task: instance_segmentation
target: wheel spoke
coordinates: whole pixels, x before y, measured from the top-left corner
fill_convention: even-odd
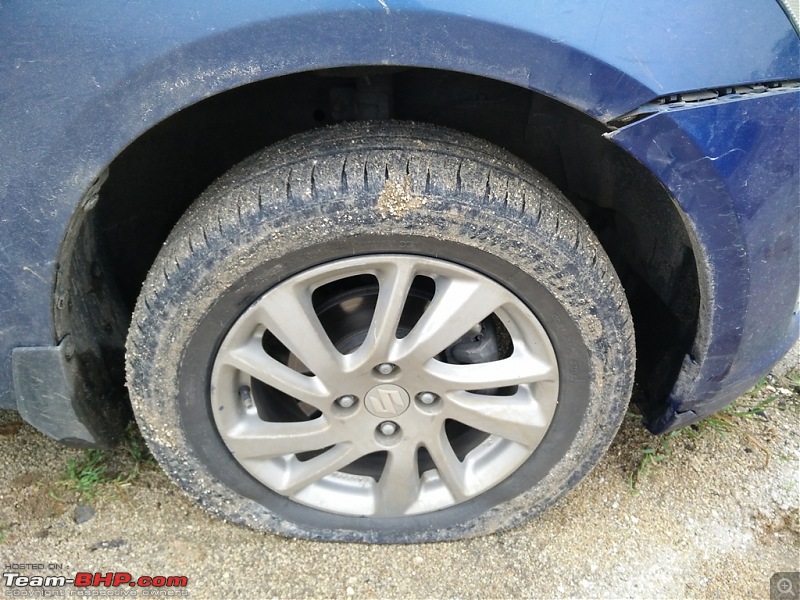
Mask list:
[[[461,502],[469,497],[466,479],[466,470],[454,452],[447,436],[443,424],[438,434],[424,444],[427,449],[435,465],[441,479],[448,489],[455,502]]]
[[[438,354],[461,337],[471,328],[491,314],[508,300],[508,293],[498,286],[486,286],[477,280],[449,278],[436,279],[437,288],[433,301],[409,334],[397,343],[396,355],[391,358],[396,361],[410,357],[417,361],[424,362]]]
[[[311,421],[280,423],[263,421],[254,417],[241,421],[223,434],[227,446],[238,460],[276,457],[321,449],[342,442],[342,436],[328,422],[323,416]]]
[[[476,390],[503,387],[554,379],[557,375],[555,367],[519,349],[515,349],[515,353],[505,359],[484,363],[462,365],[450,364],[433,360],[428,362],[425,366],[426,371],[435,377],[444,385],[453,390]]]
[[[256,318],[277,338],[309,369],[324,380],[336,379],[342,372],[341,355],[330,340],[314,310],[311,300],[311,294],[300,284],[292,285],[287,283],[272,290],[257,304]]]
[[[405,306],[409,291],[415,275],[415,264],[411,261],[397,261],[378,273],[379,287],[379,293],[371,324],[364,343],[353,356],[352,361],[357,364],[370,364],[382,361],[387,354],[391,346],[396,340],[396,334],[402,312]]]
[[[528,447],[532,449],[540,442],[549,424],[551,417],[544,413],[541,405],[535,401],[526,389],[513,396],[487,396],[465,392],[447,393],[445,405],[445,416],[486,433],[493,434]]]
[[[282,484],[276,490],[290,497],[326,476],[348,465],[364,454],[363,450],[359,452],[352,443],[341,443],[313,458],[306,461],[292,460],[285,472]]]
[[[377,487],[376,509],[375,516],[404,514],[413,503],[418,499],[420,491],[420,481],[417,460],[417,445],[409,443],[404,443],[389,451],[387,461]]]
[[[271,357],[266,353],[257,339],[251,338],[248,342],[237,348],[219,354],[217,360],[229,365],[283,392],[292,397],[307,403],[319,409],[327,406],[328,393],[319,378],[306,376],[294,370]]]

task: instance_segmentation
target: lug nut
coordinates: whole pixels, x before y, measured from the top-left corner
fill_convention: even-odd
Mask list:
[[[392,373],[395,369],[395,365],[388,363],[382,363],[375,368],[380,374],[384,375],[388,375]]]
[[[338,405],[343,408],[349,408],[353,406],[356,402],[356,397],[352,395],[344,395],[336,400]]]
[[[437,395],[431,392],[426,391],[419,394],[417,398],[422,404],[429,405],[434,403],[437,399]]]
[[[379,429],[380,433],[386,436],[391,436],[396,432],[398,428],[396,424],[390,421],[386,421],[379,425]]]

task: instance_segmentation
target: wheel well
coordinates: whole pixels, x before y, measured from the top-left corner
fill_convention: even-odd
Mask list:
[[[634,319],[638,354],[635,399],[647,416],[656,413],[673,384],[696,333],[699,298],[697,267],[686,229],[671,197],[646,169],[605,138],[606,126],[559,102],[514,85],[454,72],[376,67],[302,73],[244,86],[208,99],[175,114],[133,142],[109,166],[95,206],[74,216],[60,253],[54,305],[54,322],[59,342],[69,334],[79,353],[105,365],[105,375],[98,375],[97,397],[109,397],[108,388],[122,389],[124,342],[131,313],[142,283],[164,240],[187,207],[210,183],[247,156],[268,145],[299,132],[337,122],[364,119],[394,119],[427,122],[467,132],[498,145],[524,159],[558,186],[588,221],[608,253],[625,288]]]

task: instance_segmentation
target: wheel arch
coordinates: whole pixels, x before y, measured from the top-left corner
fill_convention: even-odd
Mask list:
[[[602,136],[610,128],[564,104],[516,85],[451,71],[368,66],[297,74],[247,85],[206,99],[171,116],[138,138],[113,160],[89,192],[72,220],[60,252],[53,311],[57,341],[68,338],[93,367],[83,373],[93,384],[98,402],[108,402],[121,385],[122,350],[130,316],[140,286],[166,236],[190,203],[218,176],[256,150],[286,137],[334,121],[336,90],[351,89],[358,99],[360,81],[371,80],[367,95],[391,89],[393,118],[430,122],[477,135],[520,156],[557,184],[594,228],[625,283],[637,328],[642,404],[651,405],[666,395],[695,336],[698,293],[696,268],[684,224],[669,194],[640,164]],[[671,291],[679,283],[692,290],[681,303]],[[671,329],[667,344],[654,343]],[[649,258],[644,262],[635,260],[637,253]]]

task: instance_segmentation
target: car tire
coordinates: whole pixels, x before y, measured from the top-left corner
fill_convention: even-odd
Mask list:
[[[319,540],[397,543],[440,541],[480,535],[518,525],[550,506],[589,471],[610,443],[624,415],[631,390],[634,362],[633,328],[624,293],[608,259],[586,223],[553,185],[517,158],[481,140],[446,129],[410,123],[376,122],[342,125],[299,134],[245,160],[213,184],[179,220],[150,270],[135,309],[127,345],[128,386],[136,419],[152,451],[170,477],[203,507],[230,521],[287,536]]]

